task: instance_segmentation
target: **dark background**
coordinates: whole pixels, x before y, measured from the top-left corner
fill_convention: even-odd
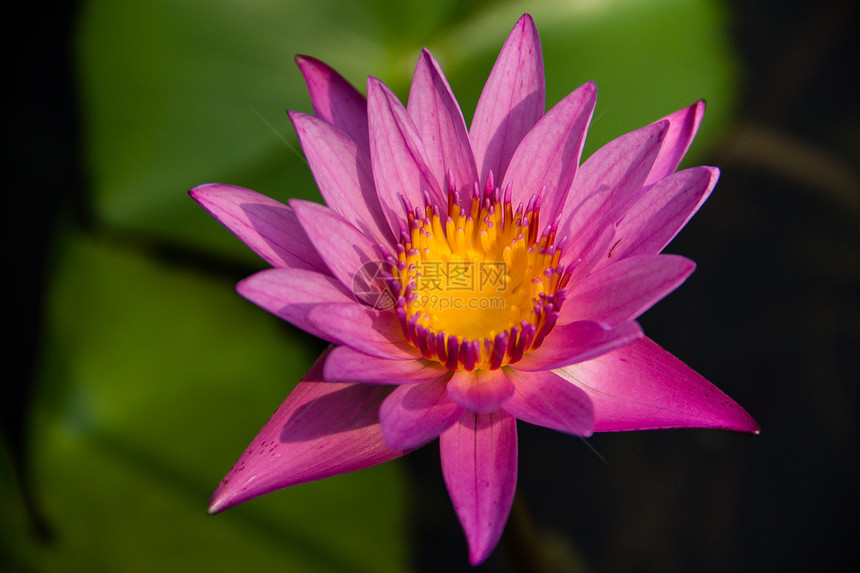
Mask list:
[[[714,196],[669,249],[695,259],[699,268],[685,286],[641,319],[646,332],[721,387],[755,417],[763,429],[759,437],[693,430],[597,435],[587,443],[521,424],[519,495],[509,529],[517,528],[479,571],[591,570],[596,571],[847,571],[857,565],[858,377],[860,370],[860,195],[857,158],[860,153],[856,57],[857,7],[851,0],[730,2],[733,35],[746,78],[740,114],[705,163],[721,166],[722,176]],[[84,229],[93,229],[78,141],[80,124],[70,46],[77,5],[61,1],[50,8],[20,5],[25,15],[7,21],[15,49],[7,51],[4,102],[6,207],[4,211],[4,390],[0,405],[2,431],[32,516],[32,535],[48,546],[53,542],[51,523],[41,518],[38,489],[32,488],[26,461],[28,420],[44,326],[44,302],[56,226],[61,219]],[[406,472],[424,494],[414,497],[411,527],[416,571],[466,570],[465,545],[442,483],[437,450],[431,446],[407,457]],[[152,244],[153,256],[194,260],[219,272],[240,272],[168,244]]]

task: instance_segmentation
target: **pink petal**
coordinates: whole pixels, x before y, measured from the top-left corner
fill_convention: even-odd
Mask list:
[[[584,437],[591,436],[594,425],[594,417],[592,404],[587,394],[579,388],[549,371],[527,372],[518,371],[514,368],[506,368],[505,373],[514,383],[517,391],[503,407],[506,411],[522,421],[574,435]]]
[[[241,281],[236,288],[240,295],[269,312],[318,337],[325,338],[324,334],[305,318],[309,309],[319,304],[334,303],[355,303],[350,293],[333,277],[301,269],[269,269],[255,274]]]
[[[652,254],[661,252],[686,224],[709,196],[717,182],[720,170],[712,167],[695,167],[669,175],[647,190],[630,208],[618,224],[616,235],[618,242],[613,252],[613,256],[624,257],[636,254]]]
[[[578,171],[563,211],[572,214],[560,224],[558,235],[570,237],[572,244],[581,241],[580,237],[593,235],[599,229],[618,220],[633,196],[640,190],[656,158],[668,126],[667,122],[659,122],[626,134],[604,145],[585,161]],[[608,192],[607,199],[601,202],[588,202],[587,198],[594,194]]]
[[[342,384],[325,381],[321,376],[322,356],[264,426],[220,484],[210,501],[209,512],[213,514],[263,494],[282,488],[372,466],[399,457],[403,452],[389,449],[384,444],[378,418],[379,406],[390,391],[387,387],[356,384]]]
[[[391,239],[389,228],[382,212],[373,182],[369,155],[359,148],[355,141],[344,133],[323,120],[297,112],[289,112],[309,165],[319,189],[327,205],[355,227],[378,242],[388,243]]]
[[[435,380],[449,371],[438,363],[423,358],[417,359],[411,358],[402,360],[381,358],[365,354],[346,346],[339,346],[329,353],[324,368],[324,375],[327,380],[343,382],[360,382],[378,384],[398,384],[427,382]]]
[[[675,255],[641,255],[623,259],[598,270],[576,285],[562,307],[558,322],[562,324],[583,320],[594,320],[613,325],[636,318],[680,285],[695,270],[695,263],[686,258]]]
[[[470,137],[481,182],[485,181],[489,172],[493,172],[496,181],[502,181],[509,162],[519,144],[544,113],[545,105],[545,87],[542,54],[538,35],[533,19],[526,13],[519,20],[508,37],[495,63],[479,99],[470,130]]]
[[[597,225],[587,234],[578,237],[578,241],[567,246],[562,254],[561,262],[570,268],[571,274],[568,284],[577,285],[597,267],[604,264],[613,243],[616,229],[614,225],[606,224],[604,225]],[[605,198],[609,193],[596,194],[597,199]]]
[[[541,209],[541,216],[552,222],[564,204],[578,167],[586,132],[596,103],[597,89],[593,82],[589,82],[574,91],[549,110],[528,133],[520,143],[512,157],[501,186],[502,190],[512,183],[512,202],[515,207],[520,203],[526,204],[531,196],[545,189],[546,193]]]
[[[504,529],[513,501],[516,486],[517,468],[517,438],[515,418],[502,409],[489,414],[464,413],[460,420],[440,435],[440,449],[443,477],[455,509],[466,536],[469,547],[470,561],[473,566],[483,562],[495,548]]]
[[[356,303],[349,304],[332,304],[318,305],[310,309],[306,315],[306,320],[322,333],[323,338],[348,346],[360,352],[381,358],[401,360],[420,357],[417,350],[405,339],[400,325],[395,314],[387,311],[378,311]]]
[[[398,236],[405,217],[401,196],[407,198],[413,208],[424,206],[424,192],[428,193],[433,204],[447,206],[447,201],[430,167],[429,160],[417,129],[403,106],[391,90],[378,79],[370,77],[368,81],[368,106],[371,157],[374,179],[380,202],[390,227]]]
[[[313,106],[315,115],[329,123],[351,137],[365,153],[369,155],[367,109],[365,97],[339,74],[323,62],[307,56],[297,56],[296,61],[306,81]]]
[[[380,264],[380,257],[374,242],[332,210],[322,205],[312,202],[293,199],[290,203],[303,229],[315,246],[331,272],[342,284],[353,292],[357,292],[357,281],[363,277],[362,268],[375,267]],[[381,289],[385,288],[383,284],[368,286]]]
[[[592,360],[565,367],[555,372],[583,389],[594,403],[595,431],[615,431],[686,427],[722,429],[756,433],[760,430],[755,420],[734,401],[692,369],[649,339],[643,339]]]
[[[477,180],[477,173],[465,121],[462,112],[446,79],[438,63],[426,48],[420,55],[412,82],[407,105],[407,112],[414,122],[427,154],[428,162],[437,182],[442,183],[446,181],[449,169],[453,174],[455,183],[462,196],[466,192],[471,193],[472,186]]]
[[[702,121],[705,110],[705,101],[700,101],[695,104],[663,118],[670,124],[658,156],[646,181],[646,185],[653,183],[664,177],[674,173],[687,151],[695,136]]]
[[[504,405],[514,392],[514,385],[504,374],[501,370],[477,370],[472,372],[466,371],[456,371],[447,386],[449,396],[457,403],[467,410],[477,413],[484,414],[497,410]]]
[[[219,184],[204,184],[190,190],[189,195],[217,220],[272,266],[300,268],[328,272],[327,267],[304,232],[291,208],[259,193],[236,186]]]
[[[379,412],[383,435],[386,443],[390,448],[408,450],[417,448],[436,438],[459,419],[463,413],[463,408],[451,400],[445,389],[446,375],[430,382],[398,386],[384,401]]]
[[[592,321],[580,321],[555,327],[546,338],[538,349],[530,351],[518,362],[513,365],[517,370],[524,371],[551,370],[575,363],[585,361],[630,343],[642,336],[642,330],[635,321],[624,322],[611,327]]]

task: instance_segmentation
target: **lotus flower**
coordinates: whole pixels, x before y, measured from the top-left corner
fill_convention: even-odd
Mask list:
[[[288,112],[326,205],[293,199],[288,206],[249,190],[221,184],[202,185],[189,192],[196,201],[273,267],[239,282],[238,293],[267,311],[331,343],[228,473],[211,499],[211,514],[277,489],[374,465],[400,456],[438,438],[443,477],[468,542],[471,563],[482,563],[496,546],[512,506],[517,476],[517,420],[584,437],[596,432],[678,427],[701,427],[756,432],[759,426],[741,407],[681,361],[644,336],[635,319],[689,277],[695,263],[661,251],[705,201],[719,177],[717,168],[697,167],[675,172],[703,119],[702,101],[606,144],[580,165],[583,143],[597,97],[593,82],[579,87],[546,112],[541,47],[532,17],[523,15],[507,39],[485,85],[469,129],[439,64],[426,49],[419,56],[406,107],[380,79],[368,78],[366,98],[329,67],[311,57],[296,58],[310,92],[315,115]]]

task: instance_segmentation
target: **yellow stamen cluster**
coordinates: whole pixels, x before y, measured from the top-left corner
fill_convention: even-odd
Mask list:
[[[539,235],[539,201],[536,197],[524,208],[521,204],[515,212],[510,201],[497,189],[491,193],[474,193],[469,204],[463,207],[456,195],[451,193],[447,214],[443,215],[437,207],[418,208],[408,214],[408,230],[402,238],[393,275],[402,287],[397,310],[407,338],[427,357],[438,360],[452,369],[495,368],[519,360],[524,352],[539,345],[554,323],[568,275],[559,264],[561,250],[555,246],[555,226],[549,226]]]

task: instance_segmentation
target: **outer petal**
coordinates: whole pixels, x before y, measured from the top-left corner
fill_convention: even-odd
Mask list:
[[[304,232],[291,208],[259,193],[236,186],[219,184],[204,184],[190,190],[190,196],[217,220],[266,261],[276,267],[291,267],[328,272],[327,267]]]
[[[539,37],[533,20],[527,13],[521,17],[508,37],[497,59],[479,99],[470,129],[470,137],[481,182],[485,181],[489,172],[493,172],[496,181],[502,181],[509,162],[520,142],[543,115],[545,108],[545,86],[542,56]]]
[[[380,358],[363,353],[346,346],[339,346],[331,351],[328,356],[324,368],[324,375],[327,380],[370,383],[379,384],[401,384],[427,382],[435,380],[449,371],[436,362],[425,359],[416,359],[412,358],[400,360]]]
[[[451,400],[445,389],[446,376],[442,376],[434,381],[417,384],[399,386],[388,396],[381,406],[379,415],[385,442],[391,448],[409,450],[419,447],[434,439],[458,420],[463,413],[463,408]]]
[[[323,62],[307,56],[297,56],[296,61],[306,81],[316,116],[324,120],[350,136],[365,153],[369,155],[367,108],[365,97],[339,74]]]
[[[618,240],[612,256],[624,257],[636,254],[651,254],[661,252],[686,224],[708,197],[716,184],[719,176],[719,170],[712,167],[696,167],[669,175],[647,190],[630,208],[618,224],[616,234]]]
[[[513,366],[518,370],[526,371],[550,370],[590,359],[630,343],[642,336],[642,331],[638,324],[632,321],[620,323],[611,328],[597,322],[584,320],[555,327],[538,349],[529,352]]]
[[[217,513],[242,502],[277,489],[371,466],[399,457],[403,452],[389,449],[384,444],[378,418],[379,405],[391,390],[385,387],[356,384],[341,384],[324,381],[321,375],[322,357],[298,384],[254,439],[215,491],[209,506],[209,513]]]
[[[393,232],[399,237],[400,227],[405,217],[401,197],[407,198],[413,208],[424,206],[424,192],[428,193],[433,204],[447,206],[447,202],[433,173],[420,136],[413,122],[400,102],[387,86],[377,79],[370,77],[368,81],[368,107],[371,157],[374,179],[381,206]]]
[[[269,269],[255,274],[241,281],[236,287],[239,294],[264,309],[315,336],[326,338],[325,334],[305,318],[310,309],[319,304],[338,303],[356,304],[347,290],[335,279],[327,275],[299,269]]]
[[[572,214],[560,224],[558,235],[570,237],[573,246],[595,234],[597,230],[616,221],[629,203],[630,197],[640,190],[655,161],[668,126],[667,122],[659,122],[626,134],[604,145],[585,161],[578,171],[563,211]],[[606,201],[590,202],[586,199],[595,194],[608,192]]]
[[[662,119],[669,122],[669,127],[658,157],[645,183],[650,184],[662,178],[674,173],[684,156],[696,134],[703,118],[705,110],[705,101],[700,101],[689,107],[682,109]]]
[[[476,565],[484,561],[496,546],[503,530],[512,505],[516,486],[517,466],[517,439],[515,418],[503,410],[488,414],[464,413],[460,420],[440,435],[440,449],[443,477],[468,542],[471,564]]]
[[[581,320],[594,320],[613,325],[636,318],[680,285],[696,269],[693,261],[677,255],[642,255],[626,258],[597,271],[578,284],[562,306],[558,322],[564,324]]]
[[[438,63],[426,48],[420,55],[412,82],[407,105],[407,112],[414,122],[425,149],[430,167],[439,183],[445,182],[449,174],[449,169],[453,173],[454,183],[462,196],[465,191],[471,194],[472,185],[477,181],[477,173],[475,163],[463,114],[445,77]]]
[[[364,265],[373,265],[378,264],[379,255],[375,244],[365,235],[332,210],[316,203],[293,199],[291,204],[299,221],[333,275],[348,289],[355,290],[356,276]]]
[[[377,241],[389,243],[391,239],[389,228],[381,209],[374,185],[369,156],[352,138],[323,120],[297,112],[288,112],[293,123],[317,185],[327,205],[355,227]]]
[[[393,312],[377,311],[356,303],[317,305],[308,311],[305,318],[322,333],[322,337],[340,344],[346,345],[360,352],[381,358],[396,359],[420,358],[417,350],[404,338],[402,330],[396,317]]]
[[[587,129],[596,103],[597,89],[593,82],[589,82],[574,91],[549,110],[519,144],[506,171],[501,189],[512,183],[512,203],[515,207],[521,202],[525,205],[531,196],[545,189],[546,193],[541,209],[541,215],[551,222],[564,204],[578,167]]]
[[[483,414],[493,412],[501,407],[510,399],[514,392],[514,385],[504,374],[501,370],[478,370],[473,372],[463,371],[456,371],[448,384],[447,388],[449,396],[457,403],[470,411]]]
[[[591,435],[594,425],[593,407],[590,399],[584,391],[549,371],[521,372],[513,368],[506,368],[505,373],[512,381],[516,387],[516,392],[503,408],[519,420],[578,436],[586,437]]]
[[[712,428],[758,433],[759,427],[755,420],[734,401],[700,375],[649,339],[644,338],[629,345],[591,360],[559,369],[556,373],[583,389],[594,403],[595,431],[614,431],[685,427]]]

